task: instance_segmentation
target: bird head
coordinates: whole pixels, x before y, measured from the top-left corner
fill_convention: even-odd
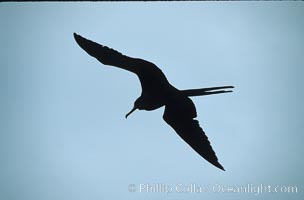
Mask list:
[[[129,112],[125,115],[125,119],[126,118],[137,109],[142,110],[143,108],[142,104],[143,104],[142,98],[140,96],[134,103],[134,105],[130,112]]]

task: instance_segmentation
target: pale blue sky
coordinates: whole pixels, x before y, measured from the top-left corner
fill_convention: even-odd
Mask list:
[[[304,2],[212,2],[102,3],[75,3],[0,3],[0,10],[1,122],[0,131],[0,199],[24,200],[103,199],[295,199],[303,199],[303,127],[303,110],[304,38]],[[173,85],[181,89],[228,85],[235,85],[234,93],[193,98],[197,108],[199,120],[226,171],[222,172],[204,160],[182,141],[162,119],[163,108],[152,112],[137,111],[126,120],[124,116],[131,108],[135,99],[140,95],[140,83],[134,74],[102,65],[79,48],[73,38],[73,32],[115,49],[127,55],[148,60],[159,66]],[[139,192],[139,184],[145,183],[171,185],[192,183],[208,187],[216,184],[237,186],[250,184],[261,185],[298,186],[298,194],[233,194],[208,192],[197,194],[181,194],[176,192],[171,194]],[[136,192],[128,192],[128,184],[136,184]]]

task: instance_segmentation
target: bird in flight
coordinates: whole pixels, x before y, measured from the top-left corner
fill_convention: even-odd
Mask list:
[[[137,109],[150,111],[165,106],[165,110],[163,116],[164,121],[171,126],[180,137],[187,143],[201,156],[209,162],[220,169],[226,171],[219,162],[217,157],[208,139],[208,138],[196,119],[197,115],[195,105],[189,97],[192,96],[197,96],[233,92],[230,90],[222,90],[229,88],[235,88],[232,86],[227,86],[206,88],[198,89],[180,90],[171,85],[162,71],[154,64],[148,61],[138,58],[132,58],[106,46],[101,45],[74,33],[74,38],[80,47],[90,55],[95,58],[103,64],[116,67],[135,73],[138,77],[140,81],[142,89],[141,97],[137,98],[131,111],[126,114],[126,118]]]

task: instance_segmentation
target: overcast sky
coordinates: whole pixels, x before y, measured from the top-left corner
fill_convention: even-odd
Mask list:
[[[303,145],[304,111],[303,107],[304,41],[304,2],[194,2],[112,3],[0,3],[0,10],[0,80],[1,86],[0,167],[0,199],[46,200],[83,199],[97,200],[106,199],[303,199]],[[151,112],[137,111],[126,120],[124,116],[132,107],[135,100],[142,92],[136,76],[126,71],[102,65],[79,48],[73,39],[73,32],[115,49],[129,56],[142,58],[158,65],[172,84],[181,89],[229,85],[235,85],[234,93],[192,98],[197,107],[198,119],[226,171],[219,170],[200,157],[162,120],[163,108]],[[256,187],[262,185],[274,187],[296,186],[299,193],[267,192],[260,194],[256,192],[239,193],[218,191],[222,188],[248,186]],[[192,184],[206,189],[203,193],[184,193],[175,190],[178,184],[185,186]],[[151,192],[143,189],[144,184],[167,186],[174,189],[169,195],[162,191]]]

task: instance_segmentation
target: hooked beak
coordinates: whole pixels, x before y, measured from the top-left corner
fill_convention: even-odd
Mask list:
[[[134,106],[130,112],[125,115],[126,120],[127,118],[127,117],[137,109],[135,106]]]

